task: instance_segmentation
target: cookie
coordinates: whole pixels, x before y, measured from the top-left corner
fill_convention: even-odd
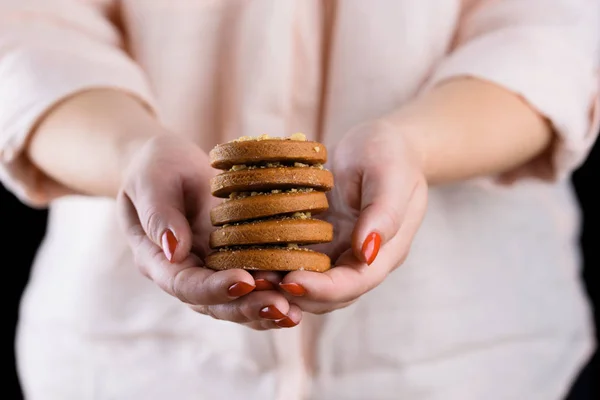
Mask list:
[[[225,170],[232,168],[235,165],[250,165],[260,163],[272,163],[277,162],[284,163],[289,163],[298,162],[310,165],[319,164],[325,164],[327,160],[327,150],[322,144],[310,141],[286,140],[280,140],[268,139],[266,140],[254,140],[238,142],[232,142],[219,145],[212,149],[209,153],[210,162],[213,167],[218,169]]]
[[[301,270],[319,272],[324,272],[330,269],[330,260],[328,256],[321,253],[306,249],[265,247],[261,248],[250,248],[232,249],[225,251],[216,251],[207,256],[206,261],[206,265],[210,268],[216,270],[223,270],[237,268],[249,270],[278,271],[287,272],[285,271]]]
[[[332,224],[312,216],[325,211],[329,208],[326,193],[334,187],[333,174],[322,166],[327,160],[327,150],[322,143],[306,141],[303,135],[295,134],[288,138],[275,139],[263,135],[257,138],[244,137],[235,141],[216,146],[210,153],[211,166],[224,171],[210,179],[212,196],[225,199],[211,210],[211,223],[218,228],[210,234],[209,247],[214,250],[206,259],[206,267],[218,270],[238,268],[253,270],[290,271],[301,269],[322,272],[330,268],[331,261],[327,255],[300,247],[304,245],[332,242],[334,233]]]
[[[265,168],[247,169],[235,171],[228,171],[213,177],[210,182],[211,192],[214,197],[226,198],[233,192],[253,192],[270,191],[275,189],[284,190],[294,188],[313,188],[322,191],[330,191],[333,187],[333,176],[329,170],[307,167],[278,167],[270,168]]]
[[[313,216],[328,209],[328,201],[325,193],[316,191],[309,189],[305,191],[298,191],[293,188],[294,192],[280,192],[280,191],[258,194],[252,196],[251,193],[244,197],[235,198],[224,202],[212,209],[210,213],[211,219],[211,223],[216,226],[238,222],[247,220],[291,214],[298,212],[310,212]]]
[[[310,218],[278,218],[270,220],[261,220],[238,224],[225,226],[211,233],[210,237],[209,246],[214,249],[218,248],[239,246],[246,245],[256,245],[263,244],[267,245],[284,243],[303,244],[313,244],[330,242],[333,238],[333,229],[331,224],[327,222]]]

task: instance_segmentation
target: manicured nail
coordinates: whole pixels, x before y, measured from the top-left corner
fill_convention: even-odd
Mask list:
[[[232,285],[228,288],[228,292],[229,296],[234,297],[240,297],[245,295],[251,292],[255,289],[255,286],[247,283],[245,282],[239,282]]]
[[[302,286],[300,284],[294,283],[280,283],[279,285],[281,289],[294,296],[302,296],[306,294],[306,289]]]
[[[178,246],[178,242],[175,236],[172,231],[168,229],[163,234],[161,239],[162,243],[162,248],[165,255],[169,262],[173,262],[173,258],[177,247]]]
[[[274,284],[269,281],[265,279],[255,279],[256,290],[259,291],[268,290],[272,290],[275,288]]]
[[[259,312],[259,316],[262,318],[272,320],[279,320],[285,318],[287,316],[280,311],[274,306],[272,305],[262,308]]]
[[[289,328],[294,327],[298,324],[292,320],[292,319],[287,316],[277,321],[275,321],[275,324],[280,327],[285,328]]]
[[[361,251],[365,261],[368,265],[372,264],[377,256],[380,249],[381,243],[381,237],[378,233],[374,232],[369,234],[365,240],[362,247]]]

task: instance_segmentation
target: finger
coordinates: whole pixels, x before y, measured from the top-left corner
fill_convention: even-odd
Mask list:
[[[284,274],[273,271],[252,271],[251,274],[253,275],[256,285],[256,291],[267,290],[272,290],[276,289],[278,284],[282,281]]]
[[[407,205],[416,187],[415,183],[403,180],[402,176],[390,173],[389,166],[385,164],[379,163],[375,165],[371,165],[363,171],[361,187],[361,210],[352,235],[352,245],[356,258],[367,264],[371,264],[375,259],[381,246],[392,239],[398,232],[402,223]]]
[[[267,320],[258,321],[248,324],[248,325],[254,329],[261,330],[266,330],[286,328],[292,328],[300,324],[302,317],[302,310],[297,305],[291,304],[290,309],[286,318],[277,321]]]
[[[314,308],[306,309],[307,302],[327,303],[325,308],[330,309],[330,303],[342,303],[350,301],[367,292],[371,281],[382,280],[385,276],[378,270],[369,267],[355,257],[350,250],[341,255],[338,259],[336,266],[323,273],[308,271],[293,271],[287,275],[279,286],[286,293],[305,311],[312,312],[320,311]],[[385,256],[382,251],[381,257]]]
[[[275,325],[281,328],[292,328],[300,324],[302,317],[302,309],[298,305],[294,304],[290,304],[290,309],[289,309],[287,317],[283,319],[275,321]]]
[[[176,180],[162,183],[158,190],[143,190],[139,187],[155,188],[159,185],[141,182],[135,187],[130,188],[124,193],[134,206],[139,222],[147,236],[158,246],[162,249],[166,258],[172,262],[182,261],[189,253],[192,246],[192,232],[186,216],[186,206],[182,184]]]
[[[244,324],[243,325],[251,329],[259,331],[265,331],[267,330],[282,329],[276,325],[273,321],[255,321],[250,323]]]
[[[275,291],[260,291],[258,292],[253,292],[239,299],[223,304],[218,304],[206,306],[192,306],[193,309],[201,313],[209,315],[216,319],[229,321],[243,324],[258,321],[274,321],[284,319],[290,310],[290,305],[286,298],[280,293]]]
[[[299,306],[302,311],[317,315],[321,315],[329,313],[333,311],[342,309],[347,307],[355,303],[357,299],[351,301],[339,303],[329,303],[313,301],[305,299],[298,301],[295,299],[291,300],[292,301],[297,301]]]
[[[254,279],[248,272],[240,269],[234,269],[222,271],[215,271],[202,267],[201,261],[191,254],[179,263],[172,263],[165,259],[161,249],[148,238],[145,233],[132,210],[133,205],[124,198],[120,198],[119,209],[121,216],[122,223],[126,229],[126,236],[132,249],[136,264],[142,273],[156,283],[161,289],[184,302],[190,304],[217,304],[231,301],[250,292],[255,288]]]
[[[381,283],[391,271],[404,262],[408,254],[412,240],[424,216],[426,204],[426,188],[421,187],[414,192],[408,206],[405,219],[398,233],[382,248],[376,261],[370,266],[357,259],[351,251],[345,252],[338,260],[335,267],[324,273],[320,273],[305,271],[294,271],[285,276],[280,287],[286,288],[286,284],[294,284],[304,289],[304,294],[293,301],[305,311],[310,312],[321,312],[328,307],[314,303],[331,303],[331,309],[338,307],[340,303],[352,302]]]

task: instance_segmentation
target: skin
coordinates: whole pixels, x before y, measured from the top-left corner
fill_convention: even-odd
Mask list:
[[[117,198],[120,221],[141,272],[168,293],[178,298],[200,313],[246,325],[255,329],[273,329],[298,324],[303,312],[324,313],[347,306],[381,283],[389,273],[402,264],[426,211],[428,187],[476,177],[508,172],[542,155],[551,145],[554,136],[547,121],[516,95],[490,83],[470,78],[459,78],[442,84],[390,114],[351,129],[331,151],[331,165],[337,185],[330,195],[330,209],[325,217],[336,226],[336,241],[319,248],[337,260],[336,267],[325,273],[298,271],[282,276],[272,273],[251,273],[237,269],[215,272],[202,267],[210,230],[208,211],[216,204],[208,189],[208,181],[216,172],[209,167],[207,155],[192,143],[164,129],[144,105],[122,93],[108,90],[95,90],[74,95],[48,112],[34,131],[27,149],[28,158],[50,179],[64,187],[64,195],[75,192]],[[265,279],[273,283],[295,283],[304,289],[304,295],[295,296],[282,289],[255,290],[240,296],[231,296],[228,289],[240,282],[253,289],[256,279]],[[381,248],[375,260],[369,266],[362,250],[366,237],[374,232],[381,236]],[[173,231],[177,246],[171,258],[164,237],[166,230]],[[260,311],[268,306],[280,311],[287,318]]]

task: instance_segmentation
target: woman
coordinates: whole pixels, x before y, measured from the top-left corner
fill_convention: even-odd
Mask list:
[[[589,307],[579,280],[578,211],[568,177],[586,156],[597,131],[599,1],[572,0],[440,1],[221,1],[5,0],[1,2],[0,61],[0,141],[3,183],[29,206],[50,208],[49,226],[22,301],[17,346],[19,372],[27,399],[561,399],[594,349]],[[326,249],[332,256],[341,254],[329,273],[250,274],[238,269],[216,273],[201,267],[209,228],[207,212],[214,204],[207,186],[212,175],[205,153],[214,145],[244,135],[286,136],[298,130],[327,145],[332,155],[329,163],[336,180],[329,218],[335,225],[337,241]]]

